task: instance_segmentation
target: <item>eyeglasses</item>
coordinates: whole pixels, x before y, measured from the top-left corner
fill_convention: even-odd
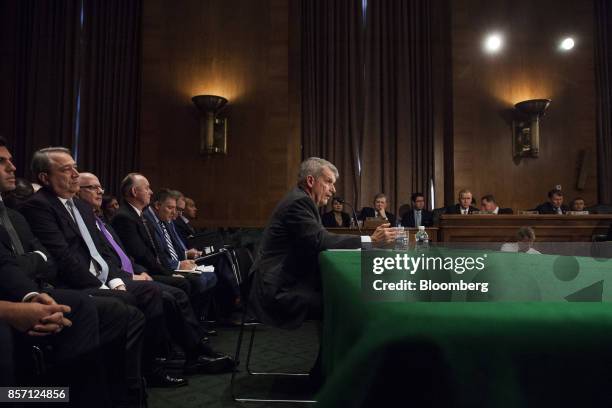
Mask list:
[[[103,187],[96,185],[87,185],[83,186],[80,186],[81,189],[87,189],[91,191],[98,191],[104,194],[105,190]]]

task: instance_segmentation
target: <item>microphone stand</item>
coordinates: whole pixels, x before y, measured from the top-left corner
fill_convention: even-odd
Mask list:
[[[342,200],[341,203],[344,204],[348,205],[351,209],[353,214],[353,217],[354,219],[360,234],[362,233],[361,227],[357,218],[355,209],[354,208],[352,205],[344,200]]]

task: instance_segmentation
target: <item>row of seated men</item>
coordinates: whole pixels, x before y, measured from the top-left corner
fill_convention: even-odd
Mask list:
[[[127,174],[121,185],[123,201],[109,225],[100,215],[103,189],[95,174],[79,172],[68,149],[58,147],[42,149],[34,153],[31,165],[33,174],[42,188],[19,205],[19,211],[9,208],[0,199],[0,348],[0,385],[31,384],[37,381],[56,386],[69,386],[72,406],[137,406],[142,400],[144,378],[149,386],[175,387],[187,385],[186,375],[198,373],[215,373],[233,370],[235,363],[230,357],[213,351],[208,340],[206,328],[200,324],[199,318],[207,306],[211,292],[217,281],[217,273],[181,274],[176,271],[194,269],[199,252],[185,247],[176,233],[172,220],[176,214],[176,197],[169,190],[160,190],[153,198],[148,179],[139,173]],[[15,188],[15,166],[5,140],[0,137],[0,192],[8,193]],[[32,378],[28,368],[32,345],[44,350],[48,376]],[[171,349],[180,347],[179,356],[184,359],[183,374],[168,374],[167,367]],[[220,274],[218,279],[231,279]]]
[[[397,220],[395,215],[387,210],[388,205],[386,195],[382,193],[375,195],[372,207],[363,207],[358,216],[359,221],[371,218],[387,221],[393,226],[398,225],[406,227],[433,226],[435,214],[471,214],[477,211],[495,214],[513,214],[513,209],[499,207],[494,196],[489,194],[482,197],[480,209],[475,207],[476,202],[470,190],[460,190],[458,197],[458,204],[429,211],[426,207],[425,197],[423,193],[418,192],[411,194],[411,207],[403,213],[401,220]],[[585,211],[585,206],[584,198],[578,197],[571,201],[571,208],[564,204],[564,193],[560,190],[554,189],[548,192],[548,201],[541,204],[532,210],[540,214],[564,214],[569,211]],[[328,228],[341,227],[347,228],[351,226],[352,217],[344,211],[342,198],[333,198],[332,203],[332,210],[322,216],[323,225]]]

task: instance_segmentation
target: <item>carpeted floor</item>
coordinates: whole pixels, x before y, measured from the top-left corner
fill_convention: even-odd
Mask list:
[[[300,330],[290,331],[261,327],[257,329],[250,366],[252,371],[274,371],[307,372],[315,361],[318,349],[317,329],[314,322],[307,322]],[[165,389],[155,388],[149,389],[149,407],[153,408],[234,407],[239,406],[256,408],[273,405],[256,403],[233,403],[230,391],[230,374],[189,376],[189,385],[178,389]],[[311,398],[312,394],[306,377],[294,377],[279,379],[259,376],[255,377],[247,375],[244,368],[248,343],[247,331],[246,330],[241,355],[241,363],[235,385],[235,390],[239,397],[262,397],[271,396],[277,398]],[[217,328],[220,334],[212,339],[213,347],[217,350],[234,356],[239,328]],[[303,404],[286,404],[274,403],[273,406],[278,408],[298,406],[304,407]]]

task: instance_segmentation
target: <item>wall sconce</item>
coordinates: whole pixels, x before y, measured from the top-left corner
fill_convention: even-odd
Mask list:
[[[515,118],[513,122],[513,157],[538,157],[539,153],[539,120],[544,114],[551,101],[550,99],[533,99],[520,102],[515,105],[516,111]]]
[[[191,98],[195,105],[201,114],[200,123],[200,153],[209,155],[214,154],[227,154],[227,118],[216,116],[223,108],[227,104],[228,100],[220,96],[212,95],[198,95]]]

